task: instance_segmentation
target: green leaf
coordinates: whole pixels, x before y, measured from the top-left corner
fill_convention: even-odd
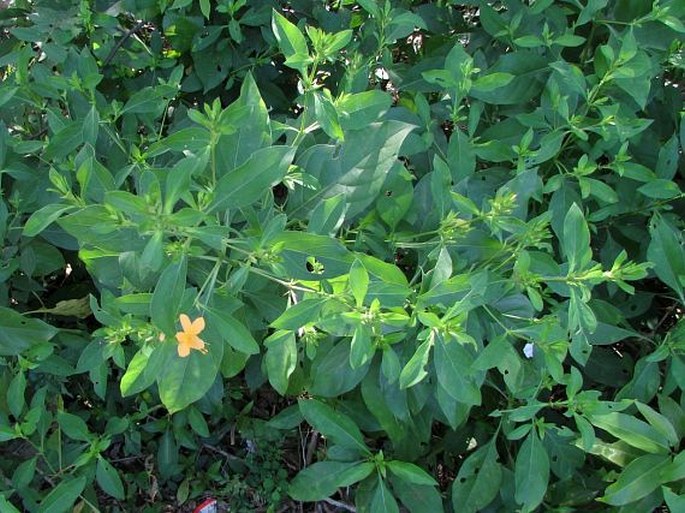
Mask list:
[[[134,394],[141,392],[151,386],[156,381],[156,376],[153,372],[148,372],[148,363],[152,349],[148,346],[144,346],[136,352],[130,362],[120,382],[120,391],[123,397],[127,397]]]
[[[470,405],[480,405],[481,401],[480,388],[472,376],[472,366],[474,362],[474,358],[467,348],[454,337],[439,335],[436,338],[434,363],[438,380],[446,392],[457,401]]]
[[[366,128],[369,124],[377,121],[392,106],[392,98],[390,94],[379,90],[370,90],[352,94],[344,94],[336,102],[340,124],[344,130],[357,130]]]
[[[635,459],[625,467],[619,476],[618,480],[607,488],[603,497],[597,499],[613,506],[622,506],[639,500],[658,488],[662,483],[661,471],[670,463],[670,458],[666,455],[648,454]]]
[[[194,407],[188,409],[188,421],[190,425],[194,432],[198,434],[201,437],[206,438],[210,437],[209,428],[205,419],[201,411]]]
[[[299,472],[290,484],[287,493],[296,501],[316,501],[324,499],[336,493],[338,488],[349,486],[364,479],[374,471],[374,464],[370,462],[354,462],[350,463],[333,461],[324,461],[315,463]]]
[[[488,92],[508,85],[515,77],[512,73],[496,72],[482,76],[475,80],[472,87],[472,91],[477,92]]]
[[[282,395],[285,395],[287,390],[290,376],[294,371],[297,365],[297,347],[294,333],[290,331],[277,331],[264,340],[264,344],[266,348],[265,362],[267,374],[269,381],[276,391]]]
[[[493,501],[499,491],[502,479],[502,471],[501,466],[497,461],[498,454],[494,439],[487,444],[479,448],[472,454],[468,456],[461,466],[452,486],[452,503],[455,511],[462,511],[466,513],[475,513],[484,508]]]
[[[95,106],[93,105],[83,121],[83,138],[84,142],[92,146],[96,146],[99,129],[99,125],[100,119],[99,114]]]
[[[681,451],[673,460],[674,461],[661,470],[661,476],[664,483],[680,481],[685,479],[685,451]]]
[[[125,493],[124,486],[117,471],[106,459],[101,456],[98,456],[96,468],[96,479],[99,486],[104,492],[113,497],[120,500],[124,500],[126,496]]]
[[[25,225],[23,231],[23,235],[27,237],[32,237],[36,236],[65,213],[74,210],[73,206],[58,204],[50,204],[32,213]]]
[[[564,221],[563,233],[564,237],[563,241],[564,253],[569,264],[569,273],[584,269],[590,261],[592,257],[592,252],[590,248],[590,233],[582,212],[575,202],[569,209]]]
[[[363,437],[359,429],[352,419],[321,402],[315,399],[299,399],[298,402],[302,413],[307,422],[334,443],[359,452],[366,455],[371,455],[370,451],[364,442]]]
[[[325,298],[309,298],[294,304],[287,309],[277,318],[270,324],[274,328],[284,330],[297,330],[307,324],[318,321],[319,313],[327,301]]]
[[[41,502],[36,513],[64,513],[70,510],[84,489],[86,482],[86,476],[77,478],[64,480],[55,487],[52,490]]]
[[[639,401],[635,401],[635,405],[643,416],[653,428],[657,431],[673,446],[677,446],[680,440],[680,439],[673,426],[667,418],[659,413],[649,406]]]
[[[384,480],[379,475],[378,478],[377,483],[373,492],[369,509],[369,513],[400,513],[398,504]]]
[[[307,229],[308,232],[316,234],[332,236],[339,230],[344,220],[347,209],[347,204],[345,200],[345,196],[343,193],[322,200],[311,212]]]
[[[371,329],[367,326],[363,324],[358,324],[355,328],[351,342],[350,359],[350,365],[353,370],[361,367],[371,360],[375,352],[376,347],[373,339]]]
[[[209,20],[209,19],[211,12],[210,0],[200,0],[200,9],[205,19]]]
[[[218,182],[214,190],[213,200],[206,212],[211,212],[217,210],[242,208],[252,204],[262,197],[267,190],[282,180],[286,173],[295,153],[295,148],[287,146],[269,146],[255,151],[251,157],[242,165],[224,175]]]
[[[344,193],[348,207],[347,218],[357,216],[372,204],[382,190],[383,183],[394,165],[397,165],[397,159],[400,147],[409,134],[415,127],[407,123],[393,120],[379,123],[371,123],[365,129],[350,131],[345,134],[345,141],[337,147],[332,145],[314,145],[302,154],[296,163],[317,179],[321,187],[315,191],[303,189],[296,195],[289,196],[289,206],[292,197],[291,209],[311,209],[323,199]]]
[[[410,388],[423,380],[427,375],[425,368],[427,364],[432,344],[430,339],[427,339],[419,345],[414,354],[401,371],[399,380],[400,388],[403,389]]]
[[[282,275],[290,279],[311,280],[322,280],[348,274],[355,257],[338,240],[325,236],[301,232],[295,232],[285,231],[275,236],[271,243],[273,247],[280,249],[279,254],[281,262],[277,265],[283,269]],[[317,271],[311,264],[310,258],[313,258],[323,266],[322,270]]]
[[[672,180],[660,179],[654,179],[638,188],[638,192],[650,198],[657,199],[670,199],[680,195],[681,191],[679,187]]]
[[[196,154],[210,146],[210,142],[211,136],[209,131],[203,127],[192,126],[174,132],[162,139],[150,145],[147,150],[146,154],[149,158],[161,155],[169,151],[182,152],[190,152]],[[188,157],[194,160],[198,160],[194,157]],[[183,163],[186,159],[179,161]]]
[[[75,122],[71,122],[56,133],[50,140],[44,151],[43,156],[47,161],[54,160],[58,161],[66,158],[69,154],[73,152],[84,142],[83,135],[83,128],[81,123]]]
[[[685,304],[685,295],[681,281],[682,277],[685,276],[685,251],[682,244],[682,237],[661,216],[656,216],[652,221],[650,228],[651,241],[647,250],[647,257],[654,265],[654,271],[659,279],[676,291],[681,302]]]
[[[418,485],[391,476],[392,489],[397,497],[398,497],[405,507],[409,509],[410,513],[430,513],[443,511],[443,503],[441,495],[434,486]]]
[[[6,400],[9,410],[16,419],[20,418],[20,416],[24,408],[25,404],[26,378],[24,371],[19,369],[11,381],[7,390]]]
[[[565,47],[577,47],[583,44],[586,40],[584,37],[573,34],[568,33],[560,36],[554,40],[553,44]]]
[[[306,69],[306,63],[309,58],[308,49],[305,37],[296,25],[287,20],[286,18],[274,10],[272,13],[272,18],[271,27],[278,43],[280,49],[284,56],[294,64],[290,66],[301,71]]]
[[[447,157],[452,178],[452,181],[456,184],[465,178],[469,177],[474,173],[476,166],[476,158],[472,144],[467,135],[460,130],[455,130],[450,139],[448,146],[448,152]]]
[[[32,347],[48,341],[58,333],[57,329],[39,320],[26,317],[11,309],[0,307],[0,356],[12,356],[17,355]]]
[[[340,363],[350,361],[350,339],[344,339],[336,344],[326,352],[322,346],[317,351],[317,356],[312,364],[311,375],[312,383],[308,389],[314,396],[329,397],[336,397],[351,390],[360,383],[369,370],[369,364],[356,369],[351,369],[347,364],[343,365]]]
[[[155,114],[160,113],[165,108],[167,99],[173,97],[178,91],[174,86],[168,85],[159,85],[155,87],[146,87],[135,92],[125,104],[120,113],[139,114]]]
[[[607,414],[587,414],[588,420],[595,426],[606,431],[622,441],[646,452],[658,454],[669,452],[669,445],[667,441],[658,431],[648,424],[630,415],[618,412],[612,412]]]
[[[14,429],[9,426],[5,425],[0,425],[0,443],[9,441],[14,439],[19,438],[20,434]]]
[[[392,167],[382,187],[382,194],[379,195],[376,202],[376,210],[383,221],[393,230],[404,217],[410,208],[413,199],[414,191],[412,183],[414,177],[402,166],[397,165]]]
[[[156,286],[150,302],[150,314],[152,323],[167,335],[175,333],[179,317],[179,312],[186,285],[187,261],[186,257],[182,256],[179,260],[167,266],[161,274]]]
[[[662,490],[666,504],[671,512],[676,512],[685,511],[685,495],[676,495],[670,488],[663,486]]]
[[[215,147],[217,176],[221,177],[226,173],[231,172],[246,163],[259,150],[267,147],[272,144],[271,130],[268,111],[252,74],[248,72],[243,80],[238,100],[225,109],[221,114],[218,120],[221,135]]]
[[[217,327],[208,324],[206,328],[207,336],[203,333],[201,337],[206,343],[207,354],[192,349],[188,357],[180,357],[177,353],[177,344],[176,340],[164,342],[158,350],[163,364],[157,377],[157,382],[161,401],[170,413],[179,411],[203,397],[211,387],[218,373],[224,353],[224,346]]]
[[[532,429],[523,443],[516,458],[515,471],[515,496],[516,502],[522,505],[529,511],[534,509],[542,502],[547,489],[550,471],[549,459],[546,451],[539,439],[536,430]]]
[[[36,474],[36,469],[37,457],[33,457],[19,464],[14,471],[12,477],[12,486],[17,489],[22,489],[30,486]],[[0,511],[3,511],[0,507]]]
[[[0,495],[0,511],[2,511],[5,513],[21,513],[19,510],[15,508],[13,504],[8,501],[4,496]]]
[[[229,314],[208,307],[205,309],[208,324],[214,325],[221,335],[222,339],[237,351],[250,355],[258,354],[260,349],[258,344],[246,326]]]
[[[330,98],[318,91],[312,92],[313,98],[314,114],[321,127],[329,137],[342,141],[345,137],[338,118],[338,113],[335,106]]]
[[[421,468],[411,463],[395,460],[387,462],[387,467],[391,472],[404,481],[418,485],[437,486],[436,480]]]
[[[64,434],[70,438],[78,441],[89,442],[93,439],[93,435],[90,434],[86,422],[80,417],[60,410],[57,414],[57,420],[60,427]]]
[[[592,178],[580,177],[579,180],[579,184],[584,197],[587,197],[588,194],[593,196],[602,201],[608,203],[614,203],[618,202],[618,196],[612,188],[601,181]]]
[[[355,259],[350,269],[349,276],[349,286],[354,297],[358,308],[362,306],[365,297],[368,290],[369,282],[369,275],[363,264],[359,259]]]
[[[492,90],[472,89],[470,95],[489,104],[502,105],[524,104],[531,99],[536,98],[541,90],[549,72],[548,59],[543,57],[534,50],[521,49],[513,52],[502,53],[494,64],[488,70],[488,74],[497,73],[514,74],[514,78],[505,85]],[[485,19],[485,13],[493,11],[491,7],[486,9],[480,7],[481,21]]]
[[[160,475],[165,479],[174,475],[178,472],[178,463],[179,453],[174,434],[171,429],[167,428],[159,441],[157,453],[157,463]]]
[[[164,211],[169,214],[174,210],[174,206],[183,195],[190,189],[192,176],[203,171],[207,163],[208,153],[206,152],[200,157],[195,156],[182,159],[171,168],[167,175],[164,187]]]

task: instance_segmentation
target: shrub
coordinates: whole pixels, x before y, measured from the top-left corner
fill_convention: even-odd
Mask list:
[[[682,179],[685,132],[682,101],[685,4],[673,1],[573,0],[434,2],[203,0],[17,1],[1,11],[0,166],[2,193],[0,200],[0,374],[1,510],[49,512],[191,507],[209,493],[244,511],[294,510],[296,502],[322,501],[359,512],[644,511],[684,508],[685,385],[685,262]]]

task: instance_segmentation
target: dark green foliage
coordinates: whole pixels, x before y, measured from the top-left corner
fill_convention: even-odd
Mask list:
[[[190,509],[210,493],[239,511],[297,511],[296,502],[326,501],[365,512],[651,511],[662,506],[681,511],[685,500],[685,329],[684,168],[685,112],[683,105],[685,6],[682,1],[568,0],[442,2],[398,1],[125,0],[120,2],[77,0],[18,1],[0,11],[0,339],[0,510],[42,512]]]

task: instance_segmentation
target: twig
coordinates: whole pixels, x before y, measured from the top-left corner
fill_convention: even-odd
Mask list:
[[[305,466],[309,466],[313,459],[314,453],[318,444],[318,432],[313,430],[311,434],[311,437],[307,445],[305,457]]]
[[[227,452],[223,450],[208,444],[203,444],[202,447],[209,450],[209,451],[214,452],[221,455],[227,459],[234,460],[240,460],[240,458]]]
[[[126,41],[129,38],[139,30],[145,24],[145,20],[140,20],[130,29],[129,29],[115,45],[105,59],[102,66],[103,68],[109,65],[111,61],[114,57],[117,52]]]
[[[324,498],[323,501],[336,507],[341,508],[354,513],[357,511],[355,507],[339,501],[329,498]]]

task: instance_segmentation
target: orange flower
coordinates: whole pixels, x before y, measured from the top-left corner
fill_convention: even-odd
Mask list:
[[[180,321],[183,331],[176,333],[176,338],[178,342],[178,355],[184,358],[190,355],[190,349],[195,349],[203,353],[207,352],[204,341],[198,337],[198,334],[202,332],[205,327],[205,321],[203,317],[199,317],[191,322],[189,317],[185,314],[180,314]]]

